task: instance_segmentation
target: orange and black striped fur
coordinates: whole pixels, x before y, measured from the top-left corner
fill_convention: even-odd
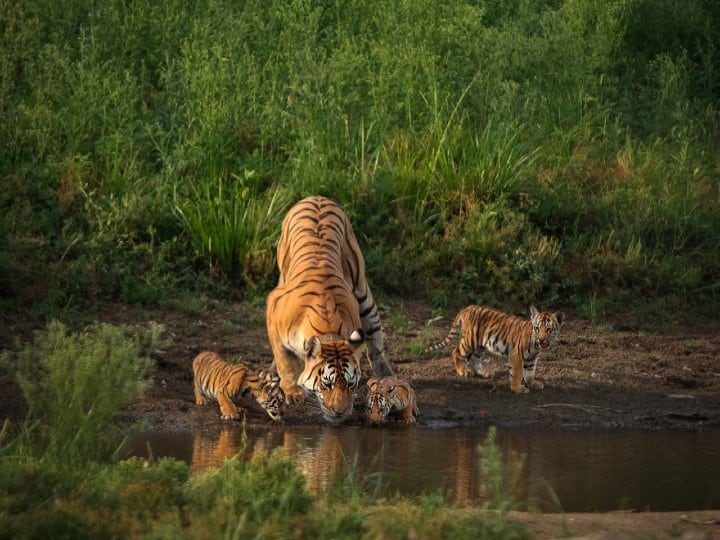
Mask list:
[[[284,218],[277,253],[280,274],[278,285],[268,296],[266,311],[267,331],[275,362],[288,402],[301,401],[306,392],[316,396],[325,419],[331,422],[339,422],[351,415],[354,393],[360,382],[361,370],[359,361],[365,342],[375,375],[391,375],[392,371],[384,356],[383,336],[377,307],[366,282],[364,261],[348,218],[336,203],[324,197],[310,197],[297,202]]]
[[[259,406],[274,420],[279,420],[283,417],[284,411],[285,397],[278,376],[268,371],[262,370],[257,373],[242,363],[232,364],[225,362],[215,352],[205,351],[198,354],[193,361],[194,389],[196,404],[205,406],[209,400],[218,402],[222,419],[239,419],[242,409],[238,404],[239,399],[251,394]]]
[[[370,424],[376,424],[383,423],[391,413],[400,415],[402,421],[411,424],[416,424],[416,416],[419,412],[414,391],[408,382],[393,376],[379,378],[374,376],[367,381],[368,390],[367,407],[367,419]]]
[[[462,339],[453,351],[452,356],[457,374],[461,376],[488,375],[488,371],[482,369],[482,356],[484,351],[508,357],[511,390],[516,393],[528,393],[530,388],[543,389],[543,383],[535,378],[536,367],[539,353],[550,346],[556,339],[565,321],[565,314],[561,312],[538,311],[533,305],[530,309],[530,320],[510,315],[489,307],[470,305],[457,314],[447,337],[439,343],[425,349],[422,354],[445,347],[460,335]]]

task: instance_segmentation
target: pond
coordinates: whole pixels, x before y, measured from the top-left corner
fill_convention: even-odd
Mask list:
[[[515,470],[520,463],[522,470],[507,488],[513,493],[519,508],[549,512],[604,512],[618,510],[676,511],[720,508],[720,430],[696,431],[586,431],[523,429],[497,429],[497,443],[507,470]],[[281,447],[305,475],[311,491],[323,491],[341,481],[351,481],[372,493],[415,495],[440,492],[460,504],[478,503],[482,501],[479,446],[485,442],[487,431],[478,427],[381,428],[315,426],[270,426],[266,428],[246,428],[246,457],[262,455]],[[218,465],[227,457],[237,454],[242,448],[243,430],[238,425],[212,432],[180,433],[146,433],[133,440],[131,445],[134,456],[169,456],[188,461],[195,473]]]

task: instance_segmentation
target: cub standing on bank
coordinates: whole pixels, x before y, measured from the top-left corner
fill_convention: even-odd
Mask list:
[[[534,305],[530,309],[530,319],[519,318],[489,307],[473,305],[466,307],[458,313],[446,338],[440,342],[423,350],[422,354],[445,347],[460,335],[461,340],[451,354],[457,375],[466,377],[474,375],[488,376],[488,372],[482,368],[482,356],[485,351],[507,357],[509,362],[511,390],[516,393],[528,393],[530,388],[543,389],[543,383],[535,378],[537,362],[541,350],[545,350],[556,340],[565,321],[565,316],[563,312],[538,311]]]

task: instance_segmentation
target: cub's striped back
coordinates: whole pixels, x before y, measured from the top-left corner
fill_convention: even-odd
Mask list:
[[[565,321],[565,316],[563,312],[538,311],[534,305],[530,309],[530,319],[523,319],[486,306],[471,305],[460,311],[455,318],[447,337],[440,342],[424,349],[422,354],[446,347],[460,335],[460,341],[453,351],[452,356],[457,374],[461,376],[488,375],[487,371],[482,369],[482,357],[484,351],[508,357],[511,389],[517,393],[527,393],[529,388],[542,389],[544,384],[535,378],[537,362],[540,351],[546,349],[555,342]]]
[[[383,336],[377,307],[366,281],[364,261],[348,218],[336,203],[324,197],[308,197],[295,204],[284,218],[277,253],[280,274],[277,287],[268,295],[266,313],[267,332],[281,382],[289,402],[301,401],[307,391],[316,397],[326,420],[335,422],[347,417],[352,411],[353,392],[359,382],[362,346],[365,339],[374,372],[379,375],[390,375],[392,371],[384,356]],[[335,355],[326,358],[322,355],[333,349]],[[312,341],[314,337],[320,338],[321,347]],[[319,384],[322,379],[333,385]]]
[[[217,401],[219,405],[222,419],[239,419],[242,409],[238,404],[238,400],[250,394],[261,408],[274,420],[280,420],[284,414],[285,397],[278,376],[268,371],[262,370],[257,373],[242,363],[230,364],[222,360],[215,352],[205,351],[198,354],[193,361],[195,404],[204,405],[211,401]]]

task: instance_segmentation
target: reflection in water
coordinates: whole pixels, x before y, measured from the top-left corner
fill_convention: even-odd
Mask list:
[[[505,459],[522,459],[524,467],[515,488],[515,496],[521,507],[546,511],[608,511],[628,508],[660,511],[720,508],[720,462],[717,458],[720,431],[686,432],[568,431],[523,430],[498,430],[497,442]],[[262,429],[248,428],[245,437],[239,425],[216,432],[188,434],[167,433],[147,434],[134,440],[134,455],[171,456],[188,461],[195,473],[218,466],[228,457],[238,455],[245,459],[266,456],[277,448],[294,461],[313,491],[322,492],[346,480],[366,488],[372,494],[379,485],[385,488],[385,494],[398,492],[407,495],[442,492],[460,504],[478,503],[480,495],[479,456],[476,448],[485,441],[486,430],[477,428],[381,428],[314,426],[270,426]],[[553,492],[561,506],[554,503]]]

